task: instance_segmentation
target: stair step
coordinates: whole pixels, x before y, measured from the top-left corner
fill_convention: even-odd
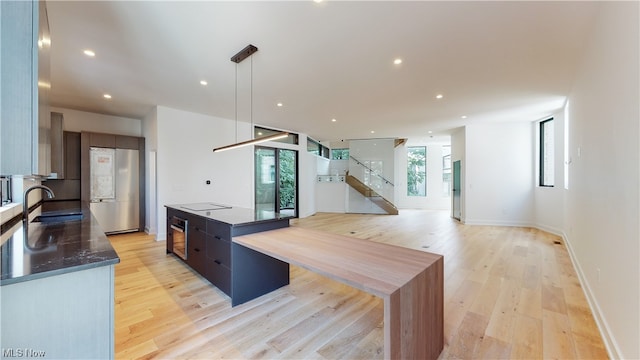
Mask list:
[[[387,200],[383,197],[376,193],[375,191],[355,177],[346,173],[346,181],[350,186],[369,199],[389,214],[396,215],[399,213],[397,207],[392,203]]]

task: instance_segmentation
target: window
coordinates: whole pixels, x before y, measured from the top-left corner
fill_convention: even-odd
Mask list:
[[[407,147],[407,196],[426,196],[426,147],[422,146],[423,147]]]
[[[1,186],[0,189],[1,204],[0,205],[1,206],[8,204],[12,202],[11,195],[11,179],[8,177],[1,176],[0,179]]]
[[[554,187],[554,125],[553,118],[540,122],[540,142],[539,147],[540,151],[539,176],[539,186],[550,187]]]
[[[449,197],[451,192],[451,176],[452,172],[451,167],[451,146],[447,145],[442,146],[442,156],[443,178],[442,177],[443,189],[442,187],[443,192],[442,195],[445,197]]]
[[[257,126],[254,126],[254,138],[258,138],[276,134],[283,132],[278,130],[274,130]],[[277,142],[298,145],[298,134],[288,132],[290,134],[285,138],[273,140],[275,142]]]
[[[307,139],[307,151],[314,154],[315,155],[321,156],[326,158],[330,158],[330,152],[329,148],[323,145],[309,137]]]
[[[349,159],[349,150],[350,149],[347,148],[343,149],[332,149],[331,152],[331,159],[334,160],[345,160]]]
[[[320,144],[314,140],[310,138],[307,138],[307,151],[314,154],[319,156],[320,154]]]

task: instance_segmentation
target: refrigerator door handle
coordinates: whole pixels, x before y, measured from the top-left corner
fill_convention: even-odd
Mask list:
[[[110,199],[94,199],[90,200],[91,203],[114,202],[117,200],[112,198]]]

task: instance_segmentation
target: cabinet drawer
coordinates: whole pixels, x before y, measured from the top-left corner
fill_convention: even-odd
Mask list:
[[[189,234],[187,248],[187,264],[192,268],[202,275],[206,277],[206,250],[205,243],[206,245],[204,234],[194,231]]]
[[[206,233],[206,219],[203,218],[198,216],[191,215],[187,217],[188,221],[188,228],[191,230],[195,230],[204,233]]]
[[[208,235],[207,238],[206,249],[206,253],[209,261],[231,268],[231,257],[230,242],[212,237],[213,236]]]
[[[214,221],[207,221],[207,234],[217,239],[225,240],[227,241],[231,241],[231,227],[230,225]]]
[[[210,263],[207,267],[207,278],[211,283],[222,291],[229,296],[231,296],[231,270],[224,266],[220,265],[216,263]]]
[[[171,208],[167,208],[167,220],[170,221],[171,217],[175,216],[176,217],[186,220],[190,220],[192,216],[185,212]]]

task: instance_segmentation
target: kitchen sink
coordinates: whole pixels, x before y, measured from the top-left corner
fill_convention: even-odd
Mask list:
[[[83,220],[83,216],[82,212],[78,210],[79,211],[65,211],[63,212],[59,211],[55,211],[46,213],[42,213],[41,215],[35,217],[31,222],[48,223],[54,223]]]

